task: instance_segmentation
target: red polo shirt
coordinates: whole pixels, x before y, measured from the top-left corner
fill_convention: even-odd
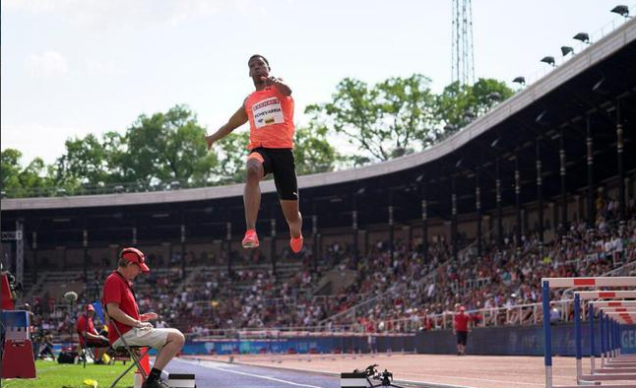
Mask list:
[[[122,311],[134,319],[139,320],[140,318],[138,306],[133,292],[131,286],[133,285],[115,270],[106,280],[103,289],[103,305],[106,307],[108,303],[117,303]],[[109,341],[112,345],[119,337],[113,326],[115,323],[122,335],[133,328],[113,319],[109,320],[109,331],[108,333]]]
[[[468,324],[471,320],[470,316],[462,312],[460,313],[455,315],[454,320],[455,326],[455,330],[459,332],[467,332],[468,330]]]
[[[79,341],[82,346],[84,344],[84,340],[83,331],[96,335],[98,334],[96,330],[92,319],[87,319],[87,315],[83,314],[78,319],[76,327],[76,330],[79,335]],[[90,343],[90,339],[89,340]]]

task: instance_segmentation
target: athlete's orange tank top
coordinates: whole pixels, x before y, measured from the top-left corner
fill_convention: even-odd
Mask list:
[[[260,147],[269,148],[293,148],[293,138],[295,130],[293,119],[294,109],[294,101],[292,97],[283,95],[275,86],[271,86],[259,91],[256,91],[249,95],[245,102],[244,106],[250,123],[250,142],[248,149],[252,149]]]

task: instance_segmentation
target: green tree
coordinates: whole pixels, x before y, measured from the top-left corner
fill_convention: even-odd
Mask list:
[[[103,136],[102,142],[105,155],[105,162],[110,176],[103,183],[113,183],[134,182],[134,178],[132,169],[126,165],[127,141],[126,136],[114,131],[108,131]]]
[[[9,148],[1,152],[1,168],[2,190],[12,197],[30,196],[34,195],[41,196],[47,195],[53,185],[51,180],[47,176],[47,167],[41,158],[34,158],[26,167],[22,168],[20,161],[22,157],[22,153],[18,150]]]
[[[92,133],[82,138],[77,137],[69,139],[65,142],[66,151],[49,170],[49,175],[57,187],[64,189],[67,194],[77,194],[105,185],[113,185],[131,182],[134,180],[127,179],[124,173],[126,169],[122,156],[125,152],[125,138],[115,132],[105,133],[101,141]]]
[[[294,155],[297,174],[302,175],[333,171],[337,162],[342,159],[327,137],[329,131],[327,126],[322,123],[318,122],[317,118],[312,119],[307,127],[298,127],[295,134],[295,142]]]
[[[503,82],[492,79],[488,79],[480,78],[474,85],[462,85],[457,82],[447,85],[444,89],[435,99],[435,112],[438,122],[444,123],[444,135],[449,135],[459,130],[471,122],[475,118],[484,114],[495,105],[511,96],[514,92]]]
[[[213,146],[213,151],[218,149],[220,156],[218,157],[218,163],[214,171],[217,184],[228,184],[244,182],[246,177],[246,159],[248,152],[247,147],[249,143],[249,132],[238,132],[234,131]]]
[[[22,187],[30,191],[35,191],[43,195],[53,187],[53,183],[47,173],[47,167],[43,160],[39,157],[32,160],[20,173],[19,177]]]
[[[393,150],[393,155],[413,152],[415,148],[414,144],[425,147],[429,146],[437,140],[438,134],[436,130],[436,126],[434,105],[435,97],[430,88],[430,79],[422,75],[415,74],[408,78],[393,77],[375,86],[379,89],[383,115],[387,119],[391,134],[396,135],[396,146]]]
[[[103,182],[107,181],[110,175],[107,163],[106,151],[103,145],[94,134],[90,134],[82,138],[77,138],[69,139],[65,142],[66,152],[62,157],[58,159],[59,171],[62,177],[62,182],[68,183],[73,182],[84,184]]]
[[[81,176],[72,175],[69,164],[73,163],[68,161],[68,156],[66,153],[55,160],[57,161],[47,168],[48,176],[56,189],[68,194],[75,194],[82,187],[82,183],[89,184],[90,182],[83,180]]]
[[[164,156],[167,140],[167,132],[164,127],[165,117],[164,113],[157,113],[149,117],[144,114],[140,115],[136,121],[126,130],[126,138],[127,152],[122,156],[121,161],[129,173],[128,178],[132,182],[139,184],[142,187],[150,187],[153,178],[157,179],[161,169],[160,165],[164,163]]]
[[[66,151],[49,171],[58,187],[63,187],[67,192],[74,193],[82,186],[93,186],[101,184],[136,184],[138,189],[147,189],[154,185],[166,186],[177,180],[182,186],[202,186],[211,181],[213,176],[213,169],[217,162],[215,155],[207,153],[204,137],[206,131],[197,121],[196,116],[191,110],[184,106],[177,105],[165,113],[157,113],[150,116],[142,115],[129,127],[123,136],[113,131],[105,133],[101,141],[95,135],[90,134],[83,138],[74,138],[66,141]]]
[[[215,155],[207,152],[207,145],[204,139],[206,132],[204,128],[197,123],[195,115],[188,109],[177,106],[169,111],[166,115],[166,121],[168,133],[164,157],[164,161],[158,176],[163,181],[176,180],[189,186],[201,186],[212,180],[214,166],[218,163]]]
[[[17,190],[23,188],[19,179],[19,175],[21,168],[19,163],[23,153],[16,149],[8,148],[0,152],[1,165],[0,173],[2,186],[2,190],[8,192]]]
[[[127,151],[118,158],[123,165],[124,176],[129,180],[135,182],[143,187],[148,187],[155,183],[168,184],[175,180],[186,186],[203,184],[212,180],[213,168],[217,162],[215,155],[207,152],[206,145],[204,138],[205,129],[198,124],[195,114],[188,108],[178,104],[166,113],[156,113],[151,116],[141,115],[126,132]]]
[[[368,86],[365,82],[349,78],[343,79],[337,86],[332,102],[322,105],[311,105],[307,108],[306,113],[326,116],[336,132],[345,134],[350,142],[376,159],[383,160],[415,151],[434,142],[439,134],[435,124],[434,97],[430,89],[430,80],[422,75],[416,74],[407,78],[393,77],[372,87]]]

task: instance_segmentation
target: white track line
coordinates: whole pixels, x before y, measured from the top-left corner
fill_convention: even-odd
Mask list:
[[[212,365],[204,365],[209,363],[204,361],[198,363],[192,362],[188,360],[180,360],[182,361],[190,363],[197,365],[205,366],[205,367],[225,372],[253,377],[279,382],[295,386],[305,387],[312,388],[324,388],[319,386],[297,383],[293,382],[268,376],[236,371],[231,370],[222,368]]]

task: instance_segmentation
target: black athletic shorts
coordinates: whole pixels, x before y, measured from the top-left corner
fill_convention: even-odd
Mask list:
[[[295,163],[292,149],[284,148],[286,149],[266,148],[261,147],[252,149],[248,158],[253,158],[262,159],[263,166],[265,175],[273,173],[275,184],[280,200],[298,200],[298,195],[297,180],[295,170]],[[254,154],[260,155],[260,158]]]
[[[456,334],[457,340],[457,344],[460,345],[464,345],[464,347],[467,343],[467,341],[468,333],[464,331],[457,331]]]

